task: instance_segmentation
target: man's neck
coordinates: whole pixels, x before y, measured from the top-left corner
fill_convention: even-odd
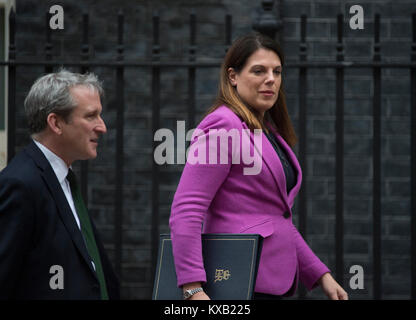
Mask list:
[[[58,144],[51,139],[43,135],[35,134],[37,135],[32,135],[32,139],[36,141],[41,144],[53,153],[64,161],[68,168],[71,166],[72,162],[67,161],[60,150],[59,144]]]

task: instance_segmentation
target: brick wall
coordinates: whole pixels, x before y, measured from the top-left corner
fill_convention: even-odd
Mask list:
[[[411,29],[411,12],[416,11],[416,5],[410,1],[361,1],[357,2],[339,1],[284,1],[281,13],[285,28],[285,53],[289,60],[296,60],[299,54],[300,14],[308,15],[307,36],[308,61],[335,61],[337,34],[336,13],[344,13],[344,28],[345,60],[366,61],[372,59],[374,39],[374,14],[381,14],[381,55],[383,61],[410,61]],[[381,146],[382,166],[382,297],[386,299],[407,299],[410,295],[410,104],[410,76],[408,70],[389,69],[382,71],[382,128]],[[372,151],[373,110],[372,103],[373,86],[371,69],[345,69],[344,155],[344,285],[351,298],[372,299],[372,180],[373,176]],[[308,204],[307,239],[314,251],[334,270],[335,266],[335,151],[335,71],[331,69],[310,69],[308,73],[308,121],[307,125],[308,141]],[[363,5],[365,21],[364,30],[353,30],[349,28],[349,8],[355,4]],[[364,290],[353,290],[349,288],[349,268],[355,264],[362,265],[365,273]],[[297,116],[297,83],[298,79],[297,70],[293,69],[287,72],[290,84],[286,86],[289,98],[289,105],[296,108],[292,110],[295,120]],[[312,298],[319,298],[323,295],[318,289],[307,295]]]
[[[224,17],[227,12],[233,14],[233,38],[251,30],[253,23],[260,13],[260,1],[241,0],[151,1],[59,1],[20,0],[17,4],[17,38],[18,57],[41,59],[44,55],[44,13],[53,4],[61,4],[65,11],[65,29],[53,31],[53,55],[56,60],[79,60],[82,40],[82,11],[90,12],[90,59],[115,59],[117,43],[117,10],[123,9],[125,16],[125,59],[150,58],[152,49],[152,13],[158,9],[161,23],[161,59],[187,59],[189,38],[189,14],[193,8],[197,18],[197,56],[203,58],[221,58],[224,53]],[[300,15],[307,14],[308,61],[334,61],[336,52],[336,13],[345,13],[345,60],[367,61],[373,57],[373,17],[375,13],[381,13],[381,54],[384,61],[410,61],[411,31],[410,13],[416,11],[416,5],[411,1],[361,1],[357,3],[342,1],[292,1],[281,1],[274,9],[281,17],[284,24],[281,40],[288,61],[296,61],[299,55]],[[151,170],[153,161],[151,123],[151,72],[142,66],[125,70],[125,148],[122,275],[122,296],[126,299],[147,299],[151,298],[153,271],[151,267]],[[383,298],[410,298],[410,119],[410,91],[408,70],[389,69],[382,72],[382,200]],[[345,236],[344,262],[345,286],[352,299],[372,299],[372,97],[373,89],[371,69],[347,69],[345,73],[345,190],[344,198]],[[334,69],[309,69],[308,74],[308,117],[307,130],[308,200],[307,241],[318,256],[334,271],[335,265],[335,75]],[[103,137],[98,158],[89,162],[89,208],[102,234],[110,255],[114,257],[114,218],[116,110],[115,73],[112,68],[99,67],[91,69],[103,79],[106,92],[103,116],[109,132]],[[176,120],[187,120],[187,69],[172,68],[161,71],[161,126],[176,131]],[[160,232],[168,232],[170,206],[183,166],[170,165],[160,167]],[[197,69],[196,98],[197,122],[210,104],[216,92],[218,68]],[[40,67],[18,67],[18,144],[22,147],[28,140],[25,120],[22,112],[23,100],[31,84],[44,70]],[[298,70],[293,68],[285,71],[285,84],[290,112],[294,124],[298,128]],[[349,6],[360,3],[364,8],[365,30],[350,30],[348,26]],[[365,290],[349,290],[349,267],[355,264],[362,265],[365,272]],[[308,298],[324,298],[321,289],[306,294]],[[299,213],[295,203],[295,223]]]

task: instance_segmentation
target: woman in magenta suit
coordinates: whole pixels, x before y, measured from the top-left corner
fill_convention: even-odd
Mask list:
[[[347,294],[331,276],[330,271],[310,249],[292,222],[292,206],[301,186],[302,172],[292,148],[296,142],[296,136],[288,114],[282,84],[283,56],[277,44],[272,39],[256,33],[239,38],[228,51],[221,68],[220,84],[216,102],[194,132],[186,163],[172,205],[170,223],[174,258],[179,288],[181,286],[189,299],[210,299],[200,287],[206,280],[201,248],[201,233],[258,233],[264,238],[255,290],[255,297],[277,298],[294,294],[299,280],[310,290],[320,285],[330,299],[348,299]]]

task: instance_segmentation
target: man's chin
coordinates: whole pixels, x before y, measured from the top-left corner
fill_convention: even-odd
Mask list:
[[[96,152],[90,156],[89,159],[95,159],[97,156],[97,152]]]
[[[95,159],[97,156],[97,152],[95,151],[91,151],[81,159],[79,160],[88,160]]]

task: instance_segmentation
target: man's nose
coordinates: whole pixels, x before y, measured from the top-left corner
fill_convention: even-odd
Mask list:
[[[107,132],[107,129],[104,121],[100,116],[99,119],[100,123],[99,124],[96,128],[96,130],[103,134]]]

